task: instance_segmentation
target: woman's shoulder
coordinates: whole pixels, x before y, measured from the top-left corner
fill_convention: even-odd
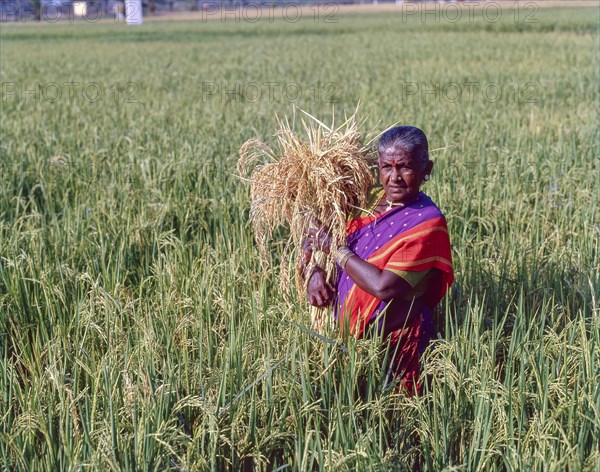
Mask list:
[[[379,185],[373,185],[367,189],[366,208],[361,212],[361,216],[372,215],[375,209],[380,202],[383,197],[384,193],[383,186]]]
[[[382,185],[373,185],[368,188],[367,193],[367,209],[372,210],[380,201],[384,194],[384,190]]]
[[[350,216],[350,220],[351,219],[372,215],[375,208],[379,203],[384,193],[384,188],[380,185],[373,185],[368,188],[365,200],[365,208],[356,207]]]
[[[426,211],[429,218],[440,217],[446,219],[443,213],[441,210],[432,199],[432,198],[421,191],[413,206],[421,211]]]

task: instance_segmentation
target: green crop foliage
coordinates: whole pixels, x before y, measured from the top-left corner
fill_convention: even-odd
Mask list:
[[[336,24],[305,17],[299,21],[155,22],[132,28],[109,22],[2,26],[1,39],[2,113],[0,155],[0,470],[327,470],[596,471],[600,465],[599,169],[599,14],[597,8],[541,8],[534,23],[516,21],[507,10],[498,22],[464,18],[455,23],[390,14],[338,14]],[[424,189],[447,214],[457,281],[437,313],[440,337],[425,354],[427,385],[422,397],[402,397],[390,382],[380,340],[341,340],[334,327],[326,335],[333,345],[310,334],[307,301],[279,291],[276,274],[263,274],[249,221],[249,187],[234,174],[238,148],[252,136],[272,143],[276,116],[291,116],[294,104],[322,118],[352,112],[360,100],[366,131],[380,131],[398,122],[423,128],[430,140],[435,169]],[[277,241],[271,254],[277,267]]]

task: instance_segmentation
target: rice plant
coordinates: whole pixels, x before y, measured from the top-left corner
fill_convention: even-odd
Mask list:
[[[104,22],[94,24],[2,25],[0,78],[3,83],[0,164],[0,468],[8,470],[472,470],[595,471],[600,467],[600,366],[598,169],[598,9],[540,8],[537,23],[516,22],[506,15],[499,21],[434,22],[393,14],[340,14],[337,24],[305,18],[297,22],[148,22],[138,29]],[[333,102],[338,124],[362,102],[366,130],[376,133],[397,122],[421,127],[430,139],[435,169],[424,189],[445,212],[453,244],[456,284],[437,315],[439,338],[425,353],[426,392],[418,398],[398,395],[386,368],[389,355],[379,339],[342,339],[334,327],[321,334],[311,331],[307,302],[300,296],[279,291],[277,269],[265,276],[250,217],[250,191],[237,176],[238,149],[252,137],[274,147],[275,116],[289,116],[295,105],[318,117],[331,116]],[[279,267],[282,248],[275,243],[268,254],[270,267]],[[247,95],[249,83],[274,94]],[[303,94],[289,98],[292,82]]]

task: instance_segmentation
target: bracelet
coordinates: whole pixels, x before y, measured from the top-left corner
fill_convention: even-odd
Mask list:
[[[351,250],[346,246],[341,246],[343,247],[338,248],[334,256],[335,260],[342,269],[345,269],[346,264],[350,257],[355,255],[353,251]]]

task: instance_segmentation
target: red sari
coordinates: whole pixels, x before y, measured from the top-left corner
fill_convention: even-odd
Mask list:
[[[401,298],[388,301],[379,300],[356,285],[347,272],[338,268],[337,292],[334,307],[336,317],[341,326],[348,326],[351,334],[361,337],[369,330],[375,329],[384,335],[389,342],[393,371],[407,392],[420,392],[421,388],[418,382],[420,370],[420,356],[433,336],[432,311],[443,297],[453,281],[450,243],[445,217],[428,196],[421,192],[403,205],[395,207],[377,216],[367,212],[350,219],[347,225],[347,246],[358,256],[382,270],[389,270],[405,279],[413,289]],[[383,190],[380,186],[371,192],[370,205],[372,211],[383,197]]]

